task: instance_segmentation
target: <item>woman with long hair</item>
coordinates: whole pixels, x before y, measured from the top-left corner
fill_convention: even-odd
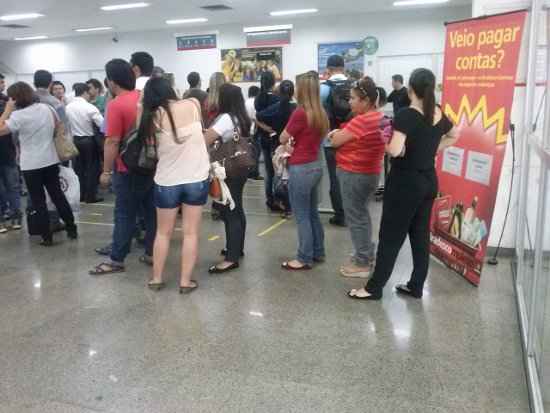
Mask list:
[[[308,270],[312,268],[314,262],[323,262],[325,258],[324,239],[324,232],[318,210],[318,195],[322,174],[322,166],[319,159],[319,152],[322,139],[327,135],[329,127],[328,117],[321,104],[320,96],[319,75],[315,72],[308,72],[297,77],[297,95],[298,107],[293,113],[280,138],[282,145],[292,141],[294,147],[293,152],[288,161],[289,169],[289,193],[291,206],[295,215],[298,232],[298,250],[296,259],[283,263],[282,268],[289,270]]]
[[[208,94],[206,105],[207,110],[204,119],[204,124],[208,128],[217,117],[219,113],[219,92],[222,85],[226,83],[226,78],[223,72],[216,72],[211,75],[209,83]]]
[[[69,239],[78,239],[77,228],[72,210],[61,188],[59,178],[59,166],[60,162],[54,143],[54,135],[56,128],[64,128],[63,124],[59,119],[55,110],[48,105],[36,102],[33,89],[26,82],[17,82],[9,87],[7,91],[9,99],[5,107],[4,113],[0,117],[0,140],[11,134],[18,134],[20,146],[20,167],[34,208],[39,222],[39,231],[42,238],[41,246],[53,246],[53,237],[50,225],[45,193],[45,188],[66,226],[66,231]]]
[[[353,299],[372,300],[381,300],[383,293],[383,289],[392,274],[397,257],[405,238],[409,235],[412,251],[414,268],[409,282],[395,286],[398,293],[418,298],[422,297],[424,284],[428,273],[429,261],[429,224],[433,203],[438,191],[437,177],[434,164],[437,152],[455,143],[457,139],[456,129],[435,102],[435,76],[429,69],[417,69],[411,74],[409,86],[410,107],[403,109],[397,113],[393,124],[394,134],[386,149],[387,153],[393,157],[392,166],[385,190],[383,210],[376,263],[373,275],[364,288],[351,290],[347,295]]]
[[[266,124],[256,117],[257,131],[254,139],[259,142],[263,154],[265,170],[265,179],[264,184],[265,188],[266,204],[269,209],[276,212],[281,210],[274,204],[273,189],[274,170],[272,162],[272,158],[274,150],[278,144],[278,136],[272,127]],[[256,97],[255,104],[256,114],[261,113],[273,105],[280,101],[280,97],[275,94],[273,90],[275,86],[275,78],[272,72],[266,71],[261,74],[260,81],[260,94]]]
[[[163,78],[151,78],[147,83],[143,93],[142,112],[138,136],[155,137],[158,150],[158,161],[155,177],[154,200],[157,211],[157,231],[154,245],[153,260],[153,277],[148,284],[149,288],[158,290],[164,287],[163,274],[173,232],[180,207],[182,211],[183,242],[181,253],[181,273],[179,287],[180,293],[192,292],[198,285],[191,277],[198,255],[199,236],[203,205],[207,202],[209,183],[209,159],[202,131],[200,104],[196,99],[179,100],[169,81]]]
[[[371,77],[365,77],[356,84],[351,90],[350,106],[354,118],[340,129],[330,132],[329,137],[332,147],[336,149],[337,174],[341,185],[343,205],[349,228],[354,251],[351,257],[351,261],[340,268],[340,274],[345,277],[360,278],[366,278],[370,275],[375,257],[375,245],[372,238],[372,222],[369,210],[369,203],[377,188],[384,155],[384,144],[380,125],[384,115],[378,110],[377,103],[381,95]]]
[[[235,203],[235,208],[231,209],[229,205],[217,206],[225,225],[226,239],[226,248],[221,251],[225,258],[221,263],[214,265],[209,269],[209,273],[223,273],[238,268],[240,259],[244,254],[244,248],[246,228],[246,218],[243,206],[243,193],[245,184],[248,176],[227,176],[225,182],[230,190],[231,196]],[[246,139],[250,138],[251,121],[247,113],[241,89],[237,86],[228,83],[221,86],[219,92],[219,115],[205,134],[206,143],[210,145],[219,140],[226,142],[234,138],[235,129],[241,138]]]

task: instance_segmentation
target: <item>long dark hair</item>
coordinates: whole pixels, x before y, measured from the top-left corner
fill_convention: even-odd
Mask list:
[[[269,93],[272,92],[273,88],[275,84],[275,79],[274,74],[270,71],[266,71],[261,74],[260,83],[260,93],[256,99],[256,105],[261,108],[265,108],[269,103]]]
[[[226,83],[221,86],[219,90],[219,114],[229,114],[234,119],[238,121],[239,128],[243,137],[250,137],[251,121],[246,111],[244,98],[241,90],[239,87],[232,84]]]
[[[424,115],[424,117],[429,124],[432,125],[434,120],[436,104],[435,97],[435,83],[436,81],[435,76],[432,71],[424,68],[420,68],[415,70],[414,70],[409,79],[409,86],[418,98],[422,100],[422,108]]]
[[[163,108],[167,113],[172,130],[174,138],[177,136],[176,126],[169,105],[170,101],[178,101],[177,96],[169,81],[163,78],[151,78],[146,84],[143,93],[143,111],[138,133],[141,138],[146,139],[154,136],[156,128],[154,124],[154,118],[159,108]]]

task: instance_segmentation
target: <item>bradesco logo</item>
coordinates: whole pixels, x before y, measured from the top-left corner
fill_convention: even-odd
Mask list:
[[[441,239],[440,237],[430,234],[430,239],[431,243],[446,252],[447,254],[452,255],[453,250],[451,246]]]

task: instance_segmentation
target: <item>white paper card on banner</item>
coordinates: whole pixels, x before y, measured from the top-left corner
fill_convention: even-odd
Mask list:
[[[462,176],[463,165],[464,159],[465,150],[461,148],[455,147],[449,147],[444,151],[443,160],[442,171],[443,171],[456,176]]]
[[[469,151],[465,179],[482,184],[488,186],[490,185],[491,172],[492,170],[493,156],[486,154],[478,152],[473,151]]]

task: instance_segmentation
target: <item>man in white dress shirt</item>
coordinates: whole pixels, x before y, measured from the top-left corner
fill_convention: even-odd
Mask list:
[[[96,143],[94,125],[99,129],[103,123],[103,117],[98,108],[90,103],[89,86],[85,83],[78,83],[73,86],[75,97],[66,107],[66,112],[74,138],[74,142],[79,151],[79,155],[74,162],[74,169],[79,178],[81,194],[81,202],[92,203],[102,202],[103,200],[97,197],[97,190],[99,182],[100,162],[100,151]]]

